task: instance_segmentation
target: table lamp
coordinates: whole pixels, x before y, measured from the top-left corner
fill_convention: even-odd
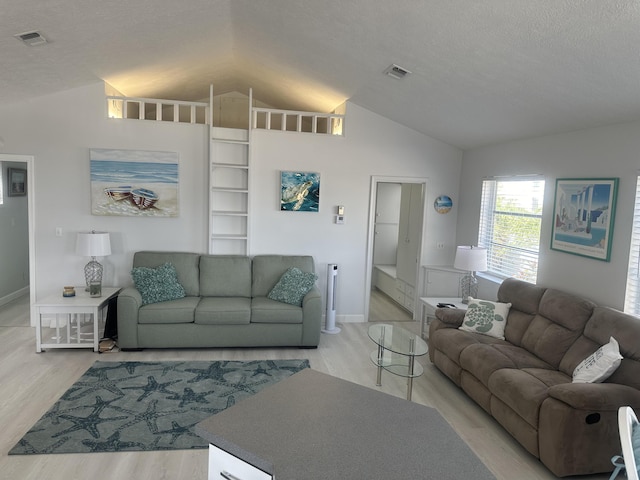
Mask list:
[[[93,257],[84,267],[84,273],[87,287],[85,291],[89,291],[90,283],[95,282],[102,283],[103,267],[96,259],[96,257],[103,257],[111,254],[111,250],[109,233],[105,232],[100,232],[93,231],[89,232],[81,232],[77,234],[76,251],[77,255]]]
[[[454,262],[454,268],[469,272],[461,278],[460,283],[462,299],[462,303],[467,304],[469,296],[476,297],[478,289],[478,283],[477,279],[474,275],[475,271],[487,271],[487,249],[485,248],[470,246],[458,246]]]

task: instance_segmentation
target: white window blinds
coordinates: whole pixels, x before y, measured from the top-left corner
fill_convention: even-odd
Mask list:
[[[499,277],[512,277],[535,283],[537,276],[541,221],[545,182],[540,176],[533,177],[513,177],[501,179],[489,179],[483,181],[478,245],[488,249],[488,272]]]
[[[632,231],[630,244],[629,263],[627,275],[627,279],[624,312],[640,316],[640,175],[637,180]]]

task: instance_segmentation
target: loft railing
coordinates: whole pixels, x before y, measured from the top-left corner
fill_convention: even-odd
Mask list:
[[[107,96],[107,109],[109,118],[138,119],[142,120],[171,121],[178,123],[207,124],[209,116],[209,104],[206,102],[196,102],[117,96]]]
[[[263,108],[254,107],[252,110],[253,114],[252,128],[259,129],[321,134],[338,135],[343,135],[344,115],[338,114],[332,114]]]
[[[170,121],[178,123],[208,124],[211,117],[211,111],[210,102],[197,102],[107,95],[107,110],[109,118],[133,119],[163,121]],[[253,107],[251,125],[253,129],[261,129],[279,131],[334,135],[342,136],[345,116],[341,114],[310,112]]]

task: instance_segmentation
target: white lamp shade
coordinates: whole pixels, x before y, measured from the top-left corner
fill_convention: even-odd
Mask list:
[[[109,233],[105,232],[81,232],[77,234],[76,253],[81,256],[98,257],[103,257],[111,254],[111,250]]]
[[[454,264],[454,268],[466,271],[487,271],[487,249],[485,248],[469,246],[458,246],[457,249]]]

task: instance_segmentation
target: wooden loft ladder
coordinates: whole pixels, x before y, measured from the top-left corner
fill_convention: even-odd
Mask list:
[[[215,127],[213,123],[213,86],[210,86],[209,123],[210,127],[209,154],[209,254],[229,254],[248,255],[250,250],[249,240],[250,218],[249,186],[251,147],[252,89],[249,90],[248,105],[249,111],[247,129]]]

